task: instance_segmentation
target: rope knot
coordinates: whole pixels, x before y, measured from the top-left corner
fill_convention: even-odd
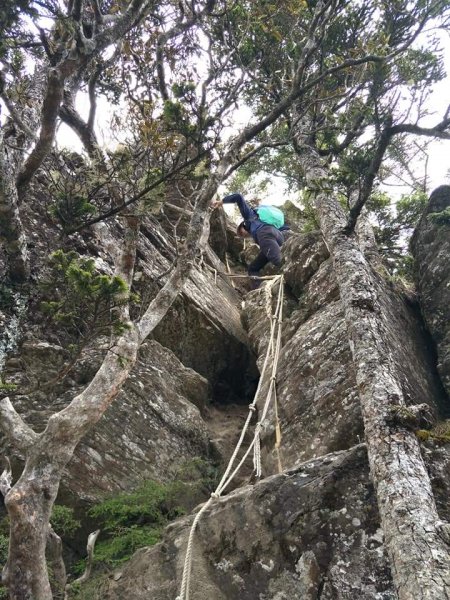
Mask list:
[[[254,404],[250,404],[248,408],[249,408],[250,411],[255,412],[256,410],[256,406]]]
[[[214,492],[212,492],[211,495],[212,498],[216,499],[220,498],[220,495],[218,493]]]

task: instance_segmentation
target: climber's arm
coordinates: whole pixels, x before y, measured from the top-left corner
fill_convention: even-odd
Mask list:
[[[223,199],[223,203],[236,203],[244,220],[250,220],[254,218],[254,212],[252,208],[246,203],[242,195],[238,193],[234,193],[227,196]]]

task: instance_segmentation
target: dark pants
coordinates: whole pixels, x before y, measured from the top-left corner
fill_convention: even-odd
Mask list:
[[[265,225],[257,230],[256,236],[260,251],[257,257],[248,267],[248,273],[250,276],[254,276],[269,262],[273,263],[278,268],[281,264],[281,247],[284,241],[283,234],[276,228],[270,225]]]

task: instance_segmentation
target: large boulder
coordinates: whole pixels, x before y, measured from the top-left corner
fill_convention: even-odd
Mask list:
[[[303,464],[296,469],[264,480],[254,486],[246,486],[214,502],[200,520],[194,540],[190,599],[195,600],[275,600],[292,599],[313,600],[319,597],[324,600],[369,600],[395,598],[379,525],[375,499],[369,479],[365,448],[361,445],[350,450],[325,456]],[[122,597],[131,600],[174,600],[179,590],[188,535],[193,516],[175,522],[167,529],[162,542],[154,547],[138,551],[127,565],[116,571],[100,589],[93,593],[92,600],[117,600]]]
[[[422,312],[427,326],[433,338],[437,351],[437,367],[446,391],[450,396],[450,216],[445,219],[443,212],[450,209],[450,186],[446,185],[438,188],[432,193],[429,202],[413,235],[411,246],[415,258],[416,278]],[[432,216],[441,213],[442,218]]]
[[[292,311],[292,298],[288,306],[290,314],[283,324],[284,332],[277,376],[278,408],[283,439],[281,449],[283,466],[290,468],[302,461],[331,452],[351,447],[363,440],[364,433],[356,380],[346,323],[330,259],[319,234],[294,235],[286,244],[284,269],[287,287],[299,297],[297,306]],[[442,391],[434,371],[432,357],[427,348],[427,338],[416,307],[390,282],[374,271],[373,275],[392,361],[396,364],[407,405],[427,403],[437,417],[441,412],[443,402]],[[269,337],[269,322],[266,312],[266,286],[247,296],[244,312],[251,342],[258,356],[258,365],[262,365]],[[274,445],[274,412],[272,408],[264,424],[263,438],[265,475],[276,472],[277,463]],[[262,391],[269,385],[267,380]]]
[[[135,488],[145,479],[164,481],[172,479],[180,468],[195,457],[209,458],[213,451],[210,442],[210,435],[204,419],[210,396],[209,383],[196,372],[184,366],[173,353],[155,341],[149,341],[142,346],[137,363],[118,396],[108,409],[103,417],[78,446],[68,466],[62,483],[60,497],[69,504],[75,505],[85,501],[89,503],[111,494]],[[18,397],[15,403],[18,410],[37,431],[41,430],[52,413],[61,408],[82,388],[77,381],[85,377],[84,369],[91,368],[95,371],[95,365],[86,365],[82,362],[72,375],[71,386],[55,401],[37,392],[24,397]],[[38,343],[33,346],[29,341],[26,348],[27,356],[34,368],[48,359],[58,364],[58,347]]]

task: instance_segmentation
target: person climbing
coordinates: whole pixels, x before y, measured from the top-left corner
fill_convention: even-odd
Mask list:
[[[238,193],[234,193],[226,196],[221,200],[217,200],[212,203],[212,207],[216,208],[225,204],[236,203],[244,220],[237,226],[237,234],[241,237],[252,237],[261,250],[255,259],[248,267],[248,275],[254,277],[270,262],[277,267],[281,267],[281,247],[284,241],[283,232],[289,230],[288,226],[284,224],[284,216],[280,209],[266,205],[261,205],[256,209],[249,206],[244,199],[242,195]],[[255,281],[253,287],[257,288],[260,283]]]

